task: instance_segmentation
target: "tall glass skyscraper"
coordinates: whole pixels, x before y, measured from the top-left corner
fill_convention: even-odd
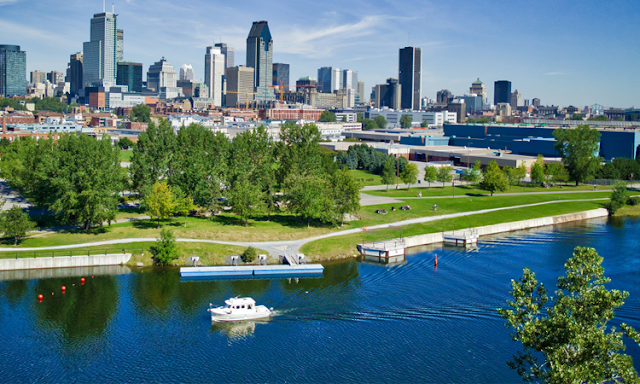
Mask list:
[[[0,45],[0,95],[4,97],[23,96],[26,94],[26,52],[20,50],[20,46],[14,45]]]
[[[504,80],[494,81],[494,105],[501,103],[511,103],[511,82]]]
[[[421,110],[421,48],[406,47],[399,50],[399,76],[398,80],[401,87],[401,109]]]
[[[272,77],[274,86],[282,86],[285,92],[289,90],[289,86],[290,66],[289,64],[279,63],[273,63],[273,72]]]
[[[84,57],[83,80],[85,87],[93,86],[112,85],[116,85],[117,67],[117,43],[116,14],[109,12],[95,14],[91,20],[90,35],[90,41],[83,44]]]
[[[273,81],[272,77],[273,65],[273,41],[266,21],[253,22],[251,30],[247,39],[247,67],[254,68],[254,84],[256,95],[256,100],[261,101],[275,100],[275,97],[272,86]]]

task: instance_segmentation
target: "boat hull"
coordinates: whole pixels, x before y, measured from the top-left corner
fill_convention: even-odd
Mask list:
[[[271,310],[264,306],[256,306],[256,309],[246,310],[237,310],[229,311],[225,307],[212,308],[208,310],[211,314],[211,318],[212,322],[222,322],[239,321],[261,319],[266,318],[271,316]]]

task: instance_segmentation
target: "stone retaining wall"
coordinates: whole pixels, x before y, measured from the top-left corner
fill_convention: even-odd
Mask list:
[[[20,270],[31,269],[54,268],[77,267],[103,266],[125,264],[131,259],[132,253],[119,253],[117,254],[95,255],[69,256],[25,258],[9,259],[0,259],[0,270]]]

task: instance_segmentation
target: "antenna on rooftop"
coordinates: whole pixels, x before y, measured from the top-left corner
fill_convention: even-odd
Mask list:
[[[105,0],[103,0],[103,13],[107,12],[106,11],[106,9]]]
[[[113,2],[112,5],[112,13],[115,14],[115,6]]]

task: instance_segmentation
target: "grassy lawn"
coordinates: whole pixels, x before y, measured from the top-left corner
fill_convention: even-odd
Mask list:
[[[618,217],[627,216],[640,216],[640,205],[631,206],[627,205],[624,205],[624,206],[617,210],[614,216]]]
[[[35,257],[62,256],[113,253],[120,253],[124,248],[127,252],[132,253],[132,258],[127,265],[134,266],[141,261],[145,266],[152,265],[151,254],[148,249],[155,243],[151,242],[141,242],[139,243],[130,243],[114,245],[110,249],[104,246],[92,247],[85,247],[76,249],[49,251],[40,251],[4,252],[0,253],[0,258],[30,258]],[[243,253],[246,248],[242,247],[221,244],[199,243],[185,243],[177,242],[177,248],[179,257],[175,265],[187,265],[189,257],[195,255],[200,257],[200,262],[206,265],[220,265],[225,264],[225,258],[230,255]],[[258,253],[267,253],[263,250],[259,250]]]
[[[411,189],[407,189],[405,184],[400,183],[401,187],[396,190],[394,186],[387,190],[381,190],[365,191],[365,193],[376,196],[397,197],[416,197],[420,191],[424,197],[433,196],[453,196],[452,186],[448,185],[443,188],[441,183],[432,183],[432,187],[417,187],[413,186]],[[585,185],[581,185],[577,187],[575,185],[563,186],[556,186],[548,188],[529,186],[519,186],[515,185],[503,193],[519,193],[542,192],[570,192],[593,191],[593,186]],[[455,196],[466,195],[479,195],[490,194],[487,191],[471,186],[464,185],[455,187]],[[598,188],[605,191],[609,190],[608,186]],[[494,195],[500,194],[500,192],[496,192]]]
[[[270,221],[266,221],[266,217],[258,220],[250,220],[249,226],[244,226],[237,217],[231,214],[223,214],[212,219],[187,217],[187,228],[184,227],[184,218],[175,218],[173,222],[161,222],[162,226],[171,229],[176,237],[228,241],[265,241],[301,239],[337,231],[336,227],[324,226],[317,222],[308,227],[295,216],[283,214],[272,216]],[[351,223],[345,223],[344,229],[392,222],[426,216],[511,206],[558,200],[608,198],[609,192],[587,193],[488,197],[474,197],[455,199],[417,199],[408,201],[412,208],[408,211],[397,210],[391,211],[391,204],[363,207],[360,212],[361,220]],[[126,238],[157,238],[160,232],[155,221],[143,220],[96,228],[88,232],[79,230],[41,233],[32,235],[15,248],[7,239],[2,246],[18,249],[22,247],[40,247],[83,243]],[[538,206],[525,209],[529,212],[546,212],[535,217],[545,216],[549,206],[558,206],[556,203],[548,206]],[[510,221],[521,219],[516,214],[505,212]],[[374,213],[377,208],[386,208],[389,213],[384,215]],[[433,203],[438,205],[437,213],[432,210]]]
[[[133,150],[121,150],[120,153],[120,161],[123,162],[131,162],[131,159],[133,154]]]
[[[315,259],[322,259],[353,255],[357,252],[356,247],[358,243],[385,240],[422,234],[496,224],[506,222],[523,220],[541,217],[551,216],[599,208],[603,206],[603,202],[569,202],[544,205],[533,208],[521,208],[475,215],[464,217],[440,220],[433,222],[409,225],[392,229],[383,229],[324,239],[308,243],[301,248],[301,252]]]
[[[381,177],[379,175],[375,175],[363,170],[350,170],[351,175],[362,183],[362,186],[382,185]]]

